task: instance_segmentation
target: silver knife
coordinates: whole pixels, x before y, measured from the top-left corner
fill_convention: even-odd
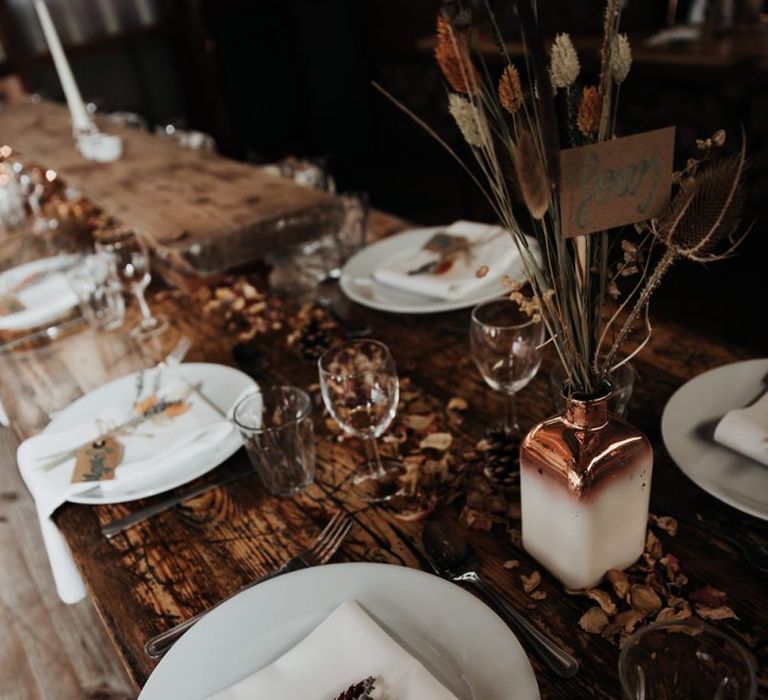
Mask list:
[[[248,464],[241,466],[236,470],[227,474],[223,474],[213,480],[178,492],[150,505],[140,509],[125,517],[115,520],[101,528],[102,533],[107,539],[111,539],[120,533],[158,514],[166,511],[178,504],[207,492],[213,489],[250,475],[255,475],[255,470]]]

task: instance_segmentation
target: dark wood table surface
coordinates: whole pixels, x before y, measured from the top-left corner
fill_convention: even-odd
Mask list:
[[[283,499],[269,496],[254,477],[209,492],[107,541],[98,528],[149,501],[97,507],[66,504],[55,518],[70,545],[96,609],[132,682],[140,689],[156,664],[142,652],[147,639],[173,624],[211,606],[257,576],[269,572],[312,540],[337,506],[352,512],[356,525],[337,556],[338,561],[372,561],[428,569],[420,543],[421,523],[405,520],[392,511],[355,500],[348,488],[350,476],[364,454],[355,440],[338,441],[320,406],[315,409],[318,463],[316,482],[303,495]],[[638,375],[629,418],[651,438],[655,451],[651,512],[681,517],[676,537],[659,532],[665,550],[677,556],[693,587],[709,584],[725,591],[739,619],[713,623],[742,640],[756,656],[763,681],[768,677],[768,604],[766,576],[749,567],[732,545],[688,521],[699,517],[726,535],[766,543],[766,524],[727,507],[692,484],[670,460],[660,438],[660,417],[666,401],[680,385],[703,371],[752,356],[715,338],[695,335],[678,326],[657,321],[652,345],[634,362]],[[531,656],[543,698],[618,698],[620,693],[617,677],[618,648],[609,641],[578,629],[578,620],[592,604],[583,597],[572,596],[519,547],[519,520],[508,534],[502,527],[490,532],[470,531],[470,538],[479,551],[482,570],[531,621],[574,653],[583,664],[580,673],[570,681],[557,678]],[[453,327],[467,322],[467,311],[434,316],[390,315],[348,305],[349,319],[371,323],[374,337],[390,345],[402,379],[434,405],[445,407],[452,397],[463,397],[470,404],[461,423],[452,427],[456,460],[481,439],[502,411],[502,397],[486,387],[470,360],[467,337]],[[46,422],[46,402],[64,402],[138,366],[141,362],[130,341],[120,333],[98,334],[86,327],[37,351],[0,354],[0,395],[19,439],[38,432]],[[163,295],[157,303],[194,342],[187,360],[234,364],[231,351],[236,339],[201,313],[199,303],[183,295]],[[316,365],[287,351],[284,333],[275,333],[258,340],[270,366],[256,375],[257,381],[288,383],[317,391]],[[544,369],[519,396],[523,428],[554,412],[547,375]],[[523,589],[519,576],[541,571],[544,600],[533,600]],[[518,559],[520,567],[508,571],[502,563]],[[381,218],[376,225],[392,229],[392,221]],[[222,470],[246,457],[240,452]]]

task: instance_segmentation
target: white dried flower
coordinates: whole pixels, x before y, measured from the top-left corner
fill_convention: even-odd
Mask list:
[[[632,53],[629,41],[626,34],[618,34],[613,41],[610,60],[610,72],[613,79],[617,84],[621,84],[626,78],[630,70],[632,62]]]
[[[484,124],[483,118],[479,110],[474,104],[464,97],[454,93],[449,94],[449,112],[453,117],[466,142],[470,145],[476,147],[482,147],[486,142],[487,129]]]
[[[572,85],[576,80],[580,71],[580,65],[577,53],[569,36],[566,32],[557,35],[551,50],[550,63],[550,74],[552,83],[555,88],[566,88]]]

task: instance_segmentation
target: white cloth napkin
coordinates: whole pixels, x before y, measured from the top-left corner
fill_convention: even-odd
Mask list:
[[[227,689],[210,696],[207,700],[253,700],[257,698],[275,700],[332,700],[353,684],[371,676],[377,678],[376,689],[378,697],[402,700],[459,700],[431,675],[427,669],[396,642],[352,600],[342,604],[322,623],[303,640],[276,661]]]
[[[437,253],[424,250],[409,250],[398,253],[395,257],[385,261],[373,274],[374,279],[380,283],[433,298],[444,300],[458,300],[467,296],[479,288],[499,280],[519,256],[516,246],[510,235],[499,227],[466,221],[458,221],[443,230],[450,235],[463,236],[470,242],[487,241],[475,245],[471,250],[470,260],[462,254],[445,274],[422,273],[408,274],[439,258]],[[479,279],[476,273],[483,265],[489,268],[485,276]]]
[[[745,408],[731,410],[721,419],[716,428],[714,436],[716,441],[726,446],[768,466],[768,392],[752,405]]]
[[[64,273],[55,273],[19,291],[15,295],[25,308],[21,311],[0,317],[0,329],[15,330],[29,328],[57,317],[78,304],[77,296],[71,289]],[[48,260],[23,266],[6,273],[0,286],[0,293],[6,292],[29,275],[39,272],[43,272],[54,265],[63,266],[71,262],[72,256],[63,256],[59,259]]]
[[[42,433],[26,440],[17,449],[17,462],[21,475],[34,499],[47,552],[59,596],[65,603],[76,603],[85,596],[84,586],[66,543],[51,517],[55,510],[71,497],[98,486],[104,494],[153,484],[182,462],[205,451],[213,451],[235,428],[193,393],[188,396],[190,407],[186,413],[162,423],[148,421],[138,426],[133,434],[117,437],[124,447],[123,460],[117,469],[113,481],[70,483],[75,458],[71,458],[48,470],[41,468],[53,455],[73,449],[94,439],[103,432],[103,423],[92,420],[60,433]],[[127,406],[114,406],[105,410],[100,419],[119,424],[129,417]],[[184,389],[183,382],[177,382],[161,392],[167,399]]]

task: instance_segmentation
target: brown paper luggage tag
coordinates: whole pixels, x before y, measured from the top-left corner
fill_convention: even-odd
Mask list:
[[[122,443],[112,437],[102,437],[79,448],[76,454],[76,460],[71,483],[94,481],[104,481],[114,479],[116,469],[122,461],[124,450]]]
[[[19,298],[13,295],[2,295],[0,298],[0,316],[6,316],[24,311],[26,308]]]

